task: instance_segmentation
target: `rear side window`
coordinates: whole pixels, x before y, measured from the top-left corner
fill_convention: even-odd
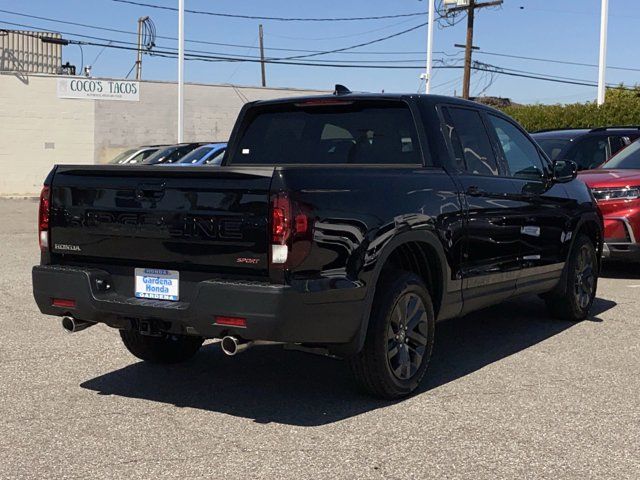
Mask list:
[[[446,121],[445,134],[450,142],[455,156],[456,163],[459,169],[475,175],[499,175],[497,163],[489,138],[480,114],[475,110],[463,108],[448,107],[442,110]]]
[[[235,151],[231,153],[229,164],[269,165],[288,164],[422,164],[415,126],[409,106],[402,102],[348,102],[347,104],[331,105],[324,104],[275,106],[265,109],[258,109],[249,117]]]

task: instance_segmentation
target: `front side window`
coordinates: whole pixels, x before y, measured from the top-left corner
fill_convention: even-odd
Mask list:
[[[570,139],[548,138],[534,138],[538,144],[543,150],[549,158],[553,161],[560,159],[561,153],[570,145],[571,141]]]
[[[539,179],[543,177],[544,173],[538,150],[534,144],[514,125],[510,122],[494,115],[488,115],[490,122],[494,129],[496,134],[505,160],[508,166],[510,175],[515,178],[534,179]]]
[[[596,168],[605,162],[608,156],[607,147],[607,137],[589,137],[579,141],[567,154],[566,159],[574,161],[578,166],[578,170],[586,170]]]
[[[443,110],[446,123],[444,127],[444,133],[452,147],[458,169],[474,175],[499,175],[496,159],[493,152],[489,138],[480,114],[474,110],[464,108],[448,107]]]
[[[239,144],[231,154],[229,164],[271,165],[290,164],[421,164],[414,121],[409,106],[402,102],[363,102],[316,103],[310,102],[290,105],[266,107],[249,113],[250,117],[245,125]]]

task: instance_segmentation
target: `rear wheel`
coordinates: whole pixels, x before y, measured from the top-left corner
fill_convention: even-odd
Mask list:
[[[595,247],[589,238],[581,234],[577,239],[568,260],[565,282],[564,294],[560,295],[552,293],[545,297],[548,310],[556,318],[573,321],[580,321],[586,318],[594,301],[596,293],[598,276],[598,261]]]
[[[421,279],[412,273],[400,271],[388,274],[377,290],[364,347],[361,352],[349,360],[350,366],[359,385],[369,393],[388,399],[393,399],[408,395],[417,388],[426,371],[433,347],[435,323],[432,302],[428,291]]]
[[[200,348],[204,340],[203,337],[166,334],[159,336],[153,336],[143,335],[136,331],[130,330],[121,330],[120,333],[123,343],[129,352],[138,358],[152,363],[165,364],[179,363],[187,360],[195,355]]]

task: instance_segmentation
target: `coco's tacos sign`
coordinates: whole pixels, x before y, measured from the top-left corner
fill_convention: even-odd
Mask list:
[[[58,98],[90,99],[103,100],[130,101],[139,101],[140,83],[135,81],[111,80],[103,80],[79,77],[81,78],[59,78],[57,84],[57,94]]]

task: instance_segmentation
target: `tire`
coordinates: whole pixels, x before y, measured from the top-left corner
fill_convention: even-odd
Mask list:
[[[161,337],[141,335],[139,332],[131,330],[120,330],[120,335],[125,346],[129,352],[138,358],[151,363],[164,364],[170,364],[179,363],[187,360],[194,356],[200,348],[204,340],[202,337],[194,336],[172,335],[166,334]]]
[[[363,349],[356,355],[348,360],[351,369],[359,386],[370,394],[387,399],[396,399],[410,394],[417,388],[427,369],[433,348],[435,323],[432,301],[428,291],[422,280],[414,274],[403,271],[394,271],[386,275],[377,289]]]
[[[584,320],[588,315],[595,298],[598,278],[598,260],[595,247],[589,238],[585,235],[580,235],[576,240],[567,263],[567,270],[563,276],[565,284],[561,290],[564,294],[551,293],[544,297],[549,312],[554,318],[576,322]]]

